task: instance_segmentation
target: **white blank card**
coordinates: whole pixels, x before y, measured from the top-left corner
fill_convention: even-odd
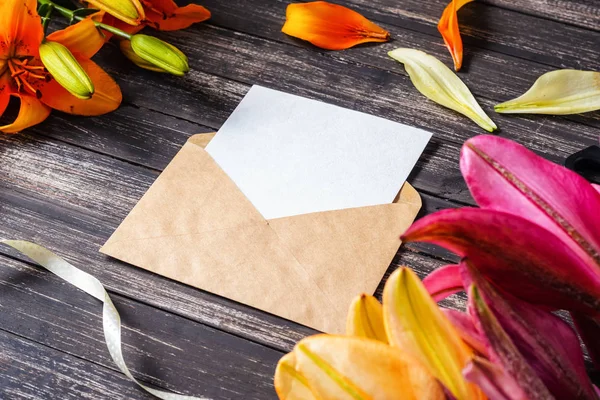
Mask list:
[[[309,213],[391,203],[394,199],[429,141],[431,134],[423,130],[355,111],[254,85],[206,148],[208,152],[264,217],[270,219]]]

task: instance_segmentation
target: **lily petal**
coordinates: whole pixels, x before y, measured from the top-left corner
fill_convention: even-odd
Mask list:
[[[469,305],[471,313],[476,319],[480,331],[484,334],[487,339],[490,352],[493,356],[493,359],[501,365],[507,375],[511,376],[525,394],[525,396],[521,396],[517,390],[517,398],[526,398],[530,400],[551,400],[555,399],[519,352],[490,309],[479,293],[474,285],[469,288]],[[514,385],[511,385],[513,390],[515,390]]]
[[[600,310],[600,279],[571,249],[567,247],[552,233],[536,224],[518,216],[493,210],[469,208],[442,211],[425,217],[415,222],[402,237],[403,242],[424,241],[440,245],[461,256],[466,257],[491,281],[508,292],[531,303],[595,314]]]
[[[92,19],[85,19],[62,30],[56,31],[49,35],[46,40],[60,43],[69,49],[76,57],[89,59],[97,53],[105,43],[105,39],[103,35],[96,26]]]
[[[362,43],[371,42],[387,42],[390,37],[389,32],[376,25],[358,13],[345,7],[323,1],[317,1],[306,3],[296,3],[288,5],[286,13],[286,21],[282,29],[282,33],[307,41],[320,48],[331,50],[343,50]]]
[[[476,386],[467,382],[462,374],[462,370],[473,355],[472,349],[465,344],[451,322],[438,307],[414,272],[407,268],[399,268],[390,277],[385,286],[383,295],[384,319],[389,341],[394,347],[420,361],[452,394],[457,400],[482,398],[482,394]]]
[[[38,54],[38,48],[42,41],[44,34],[41,19],[37,12],[37,0],[3,0],[0,4],[0,43],[6,44],[0,47],[0,58],[6,58],[7,55],[22,57],[31,56],[36,57]]]
[[[448,265],[436,269],[426,276],[422,282],[428,292],[435,301],[438,302],[454,294],[464,290],[460,270],[460,266],[456,265]]]
[[[590,317],[576,313],[571,313],[572,317],[576,327],[581,337],[585,344],[589,354],[598,370],[600,370],[600,316]],[[600,399],[600,392],[598,396]]]
[[[600,194],[591,186],[589,182],[575,172],[546,160],[521,145],[507,139],[488,135],[483,135],[467,140],[462,149],[460,161],[461,171],[473,197],[480,207],[502,211],[525,217],[552,232],[581,257],[600,277],[600,228]]]
[[[295,353],[291,352],[282,357],[278,363],[275,371],[274,384],[276,391],[280,400],[317,400],[311,390],[307,379],[295,369],[296,360]]]
[[[445,9],[438,24],[438,29],[441,34],[448,49],[453,59],[455,71],[459,71],[462,65],[463,55],[463,46],[458,24],[457,11],[466,4],[475,0],[451,0],[450,4]]]
[[[10,76],[7,74],[2,74],[0,77],[0,116],[2,116],[6,109],[9,103],[12,90]]]
[[[471,278],[481,296],[499,323],[519,352],[555,398],[560,399],[597,399],[586,371],[583,355],[577,335],[569,325],[554,314],[540,309],[530,304],[517,299],[507,293],[499,294],[467,259],[463,264],[466,286]]]
[[[388,343],[383,318],[383,309],[381,303],[373,296],[362,294],[353,300],[350,307],[347,320],[346,331],[347,335],[368,338]]]
[[[496,113],[521,113],[562,115],[588,112],[600,109],[600,72],[573,70],[564,69],[549,72],[541,76],[526,93],[515,99],[494,106]]]
[[[47,105],[55,109],[72,114],[90,116],[102,115],[115,110],[120,104],[122,100],[122,95],[119,87],[114,80],[95,63],[88,59],[78,58],[78,61],[91,79],[95,87],[95,91],[92,97],[88,100],[81,100],[72,95],[55,81],[39,83],[38,87],[42,94],[42,101]]]
[[[459,77],[440,61],[436,58],[421,51],[407,48],[400,48],[387,53],[390,57],[404,64],[406,70],[414,86],[424,95],[431,100],[468,117],[488,132],[498,129],[494,123],[485,113],[466,86]]]
[[[21,102],[20,110],[17,117],[13,123],[4,126],[0,126],[0,132],[11,134],[20,132],[30,127],[38,124],[44,121],[49,115],[52,110],[34,96],[24,94],[14,93],[13,95],[20,98]]]
[[[487,357],[487,350],[483,339],[475,326],[471,316],[466,313],[450,309],[442,309],[442,311],[451,322],[464,342],[480,354]]]
[[[382,342],[363,338],[326,335],[316,335],[303,340],[295,347],[296,368],[307,380],[316,398],[343,400],[391,399],[400,397],[408,399],[428,399],[441,400],[445,398],[443,390],[434,378],[414,359]]]
[[[151,0],[151,7],[146,7],[147,24],[159,30],[166,31],[170,31],[184,29],[195,23],[203,22],[211,17],[210,11],[204,7],[196,4],[190,4],[183,7],[179,7],[171,0]]]
[[[467,380],[476,384],[482,389],[489,399],[500,400],[527,400],[527,396],[516,381],[509,375],[504,372],[503,369],[488,361],[479,357],[474,357],[467,365],[467,367],[463,370],[463,374]]]

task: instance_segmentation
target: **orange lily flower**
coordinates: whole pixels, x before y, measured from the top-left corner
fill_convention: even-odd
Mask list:
[[[329,50],[343,50],[362,43],[371,42],[385,42],[389,40],[390,36],[389,32],[373,23],[357,12],[342,6],[322,1],[290,4],[287,8],[286,15],[286,21],[282,29],[283,33],[309,42],[318,47]]]
[[[463,55],[463,46],[458,23],[457,15],[457,11],[466,4],[475,0],[452,0],[450,4],[445,9],[438,23],[438,29],[442,36],[446,45],[450,52],[453,59],[455,70],[459,71],[462,65]]]
[[[21,103],[19,112],[14,122],[0,127],[0,133],[16,133],[44,121],[48,116],[52,108],[73,114],[86,115],[99,115],[112,111],[118,107],[122,99],[119,87],[98,65],[88,59],[102,47],[104,40],[90,19],[49,35],[45,40],[58,42],[67,47],[89,76],[96,89],[91,98],[87,100],[78,99],[57,83],[45,68],[39,57],[39,49],[44,37],[40,16],[36,12],[37,0],[4,0],[0,6],[0,116],[6,110],[11,96],[18,97]]]
[[[211,14],[209,10],[197,4],[190,4],[181,8],[172,0],[140,0],[145,14],[145,18],[139,25],[135,26],[130,25],[108,14],[104,15],[103,22],[131,34],[137,33],[146,26],[148,26],[158,30],[169,31],[184,29],[195,23],[202,22],[210,18]]]

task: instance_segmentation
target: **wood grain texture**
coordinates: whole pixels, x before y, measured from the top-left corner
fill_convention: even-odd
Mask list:
[[[415,90],[401,65],[388,58],[386,52],[399,46],[423,49],[450,64],[450,59],[435,26],[447,1],[339,0],[391,31],[394,41],[381,45],[367,45],[341,52],[326,52],[280,33],[288,0],[201,0],[213,13],[211,21],[180,32],[156,34],[187,52],[193,70],[182,79],[138,70],[111,44],[95,58],[120,83],[124,93],[124,105],[115,113],[93,119],[54,113],[47,122],[20,136],[0,136],[0,237],[29,239],[51,248],[82,269],[99,277],[109,290],[124,318],[125,356],[137,377],[157,385],[189,394],[204,394],[216,398],[273,398],[271,375],[278,357],[313,330],[110,259],[97,251],[191,134],[218,130],[252,84],[260,84],[432,130],[434,137],[408,180],[422,193],[424,204],[421,216],[442,209],[474,204],[459,172],[458,159],[462,141],[483,132],[468,119],[428,101]],[[501,129],[498,134],[520,142],[550,160],[560,163],[571,153],[595,143],[600,132],[600,112],[573,116],[502,116],[491,112],[494,104],[522,94],[540,74],[558,68],[600,69],[599,2],[592,0],[525,0],[517,3],[504,0],[480,0],[465,7],[458,15],[465,44],[465,69],[459,74]],[[55,398],[148,398],[115,370],[102,341],[97,302],[26,262],[15,252],[0,246],[0,398],[30,399]],[[458,257],[429,244],[404,244],[385,276],[399,265],[410,265],[421,277],[441,265],[458,261]],[[454,296],[443,305],[462,309],[465,296]]]
[[[600,31],[600,3],[595,0],[524,0],[517,2],[510,0],[481,0],[483,2],[524,13],[539,16],[559,22],[563,23],[567,23],[597,31]]]
[[[123,326],[122,333],[124,357],[134,375],[147,383],[170,390],[184,390],[185,394],[209,397],[215,399],[265,399],[274,397],[270,381],[274,371],[273,367],[283,353],[210,328],[205,325],[141,304],[136,301],[112,294],[112,299],[121,316]],[[2,306],[10,309],[11,313],[0,313],[0,326],[3,331],[14,333],[26,339],[91,362],[118,373],[106,347],[102,330],[102,307],[100,302],[45,270],[3,257],[0,261],[4,267],[0,271],[0,290],[3,298]],[[30,307],[34,300],[37,307]]]

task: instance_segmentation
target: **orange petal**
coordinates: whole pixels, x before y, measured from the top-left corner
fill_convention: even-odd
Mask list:
[[[102,115],[115,110],[120,104],[122,100],[122,94],[120,88],[112,78],[94,62],[88,59],[76,58],[91,79],[95,87],[95,91],[92,97],[87,100],[78,99],[72,95],[61,86],[54,80],[47,82],[43,82],[37,85],[42,94],[42,101],[47,105],[55,109],[72,114],[90,116]]]
[[[67,47],[71,51],[75,57],[90,58],[96,54],[101,48],[105,42],[105,38],[95,24],[92,19],[85,19],[62,30],[54,32],[47,37],[47,41],[52,41],[60,43]]]
[[[292,4],[287,7],[286,18],[282,31],[288,35],[308,41],[318,47],[330,50],[340,50],[349,48],[361,43],[370,42],[384,42],[390,39],[389,32],[374,24],[358,13],[345,7],[322,1]]]
[[[452,0],[450,4],[446,7],[438,24],[438,29],[442,36],[446,45],[450,52],[453,59],[455,70],[459,71],[462,65],[463,53],[463,47],[457,17],[457,11],[466,4],[475,0]]]
[[[10,95],[12,91],[10,75],[8,74],[0,75],[0,116],[2,116],[8,105],[10,100]],[[0,71],[2,71],[2,60],[0,60]]]
[[[186,28],[195,23],[201,22],[209,19],[211,15],[209,10],[199,5],[191,4],[184,7],[179,7],[171,14],[160,14],[149,10],[147,13],[148,25],[163,31],[172,31]]]
[[[37,12],[37,0],[2,0],[0,3],[0,58],[5,58],[8,54],[21,57],[38,55],[38,48],[42,41],[44,35],[40,17]]]
[[[17,117],[13,123],[5,126],[0,126],[0,132],[11,134],[16,133],[42,122],[49,116],[51,109],[45,105],[35,97],[30,95],[15,93],[12,95],[19,97],[21,101],[20,111]]]

